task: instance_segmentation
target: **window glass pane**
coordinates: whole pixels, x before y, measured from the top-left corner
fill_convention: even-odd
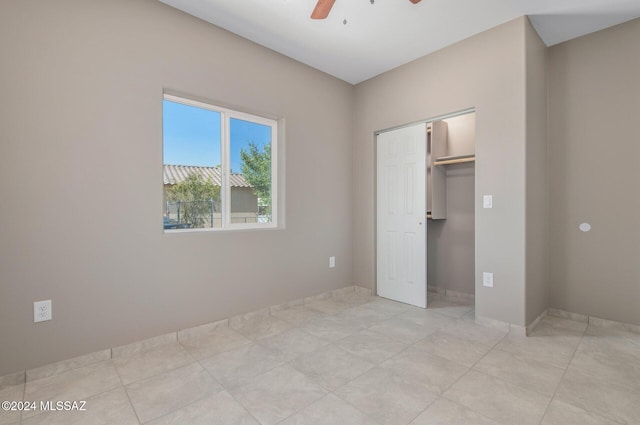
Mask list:
[[[163,149],[164,219],[164,230],[168,231],[176,229],[222,227],[220,199],[221,181],[221,113],[164,99],[163,104]]]
[[[232,118],[230,118],[230,159],[231,173],[230,177],[231,223],[272,223],[272,194],[271,177],[272,169],[271,146],[271,127],[253,122]]]

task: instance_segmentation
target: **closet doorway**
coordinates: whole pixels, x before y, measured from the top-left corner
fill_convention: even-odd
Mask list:
[[[474,210],[475,188],[475,113],[470,110],[464,112],[376,133],[376,183],[376,264],[377,294],[382,297],[425,308],[429,293],[432,297],[472,303],[475,297],[475,215]]]

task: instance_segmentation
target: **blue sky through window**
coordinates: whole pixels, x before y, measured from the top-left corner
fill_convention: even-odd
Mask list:
[[[221,113],[166,100],[163,100],[163,107],[163,160],[164,164],[207,166],[216,166],[221,164],[220,154],[221,150]],[[241,162],[240,152],[242,148],[247,149],[250,142],[254,143],[261,149],[271,142],[271,130],[269,126],[232,118],[230,122],[230,152],[232,172],[241,172]]]

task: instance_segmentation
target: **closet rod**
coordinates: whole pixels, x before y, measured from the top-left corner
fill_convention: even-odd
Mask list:
[[[475,161],[475,157],[465,157],[463,158],[454,158],[450,159],[438,160],[434,161],[433,165],[437,166],[442,165],[456,164],[460,163],[473,162]]]

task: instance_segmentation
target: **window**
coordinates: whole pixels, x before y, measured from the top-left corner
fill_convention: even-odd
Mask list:
[[[165,232],[183,231],[187,229],[240,229],[277,227],[277,122],[272,120],[166,94],[163,101],[163,174],[164,196],[163,221]]]

